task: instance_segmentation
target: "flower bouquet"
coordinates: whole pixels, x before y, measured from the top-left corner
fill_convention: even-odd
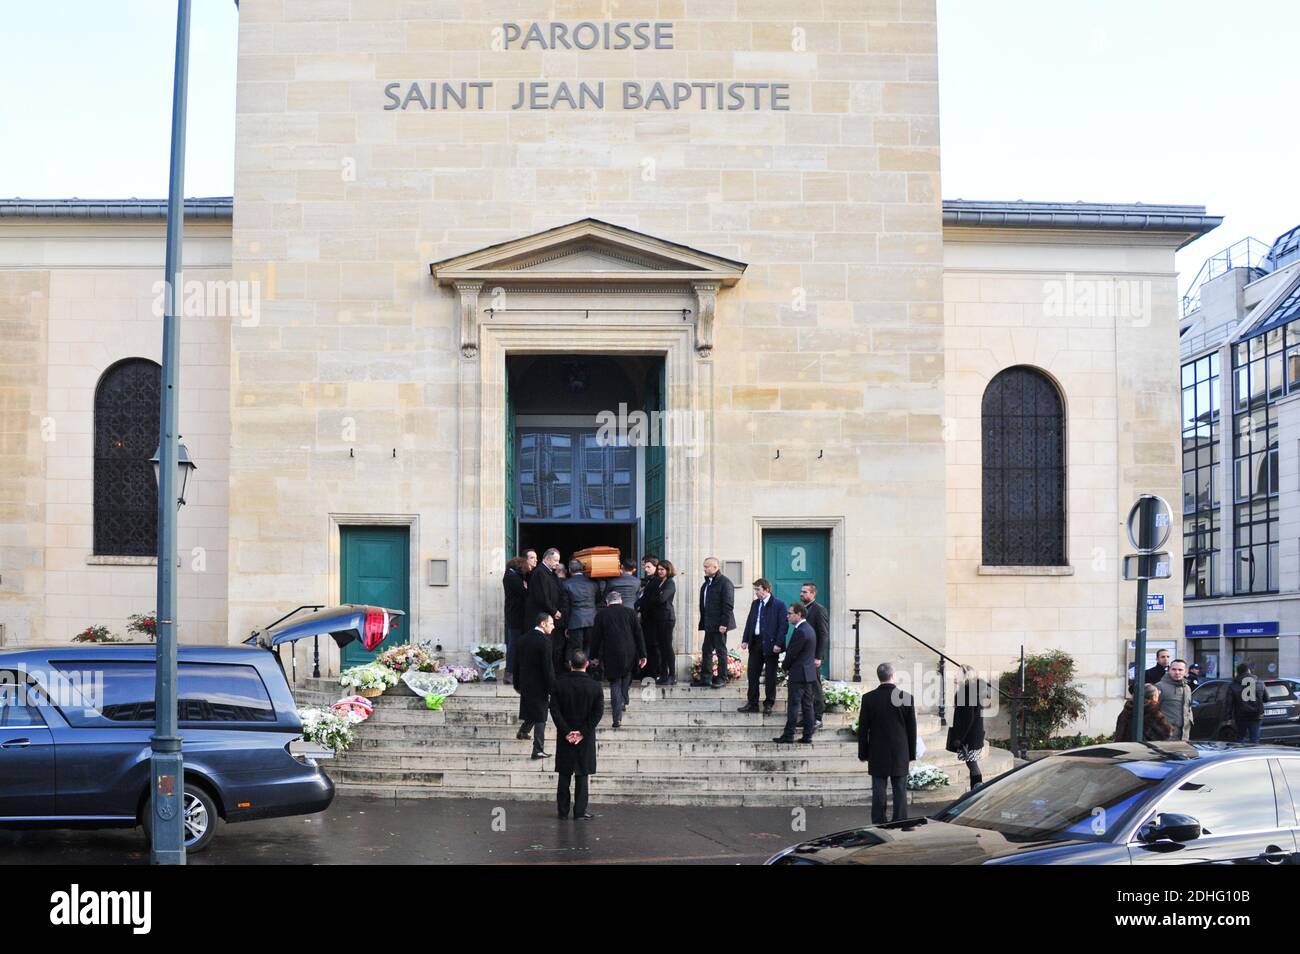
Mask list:
[[[381,664],[374,662],[346,669],[339,677],[341,687],[355,689],[358,694],[367,698],[376,698],[387,689],[397,684],[399,677],[395,671]]]
[[[423,644],[401,644],[393,646],[377,655],[374,661],[385,666],[400,674],[410,671],[414,671],[431,673],[435,671],[435,660]]]
[[[728,654],[726,679],[730,681],[742,678],[745,674],[744,664],[738,651],[729,650]],[[699,682],[702,660],[697,658],[693,663],[690,676],[693,682]],[[713,663],[712,677],[717,678],[717,664],[715,656]]]
[[[860,706],[861,698],[857,691],[842,682],[829,682],[823,684],[823,696],[827,711],[836,711],[855,712]]]
[[[86,643],[99,643],[118,642],[119,640],[104,625],[92,625],[71,638],[73,642]]]
[[[915,763],[909,766],[907,778],[907,788],[912,791],[931,791],[949,785],[950,779],[946,772],[934,765],[919,763]]]
[[[473,644],[470,649],[472,662],[481,673],[481,681],[494,681],[497,677],[497,672],[503,664],[506,656],[504,644],[500,643],[492,644]]]
[[[330,706],[331,711],[347,719],[350,724],[358,724],[365,721],[373,712],[373,704],[367,699],[361,696],[353,695],[339,700]]]
[[[452,674],[444,672],[435,673],[410,670],[402,675],[402,680],[417,696],[425,697],[431,694],[436,694],[445,697],[454,694],[459,684],[459,680]],[[469,670],[477,675],[476,670]]]
[[[338,753],[346,751],[355,739],[353,724],[348,718],[330,709],[313,707],[297,710],[303,725],[303,738],[327,747]]]
[[[473,683],[479,681],[479,672],[476,668],[469,666],[445,665],[438,670],[438,674],[444,674],[452,676],[459,683]]]

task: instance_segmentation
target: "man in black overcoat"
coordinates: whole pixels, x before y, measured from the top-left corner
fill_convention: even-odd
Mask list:
[[[863,695],[861,705],[858,744],[859,761],[866,761],[872,781],[872,824],[883,824],[886,819],[886,791],[892,787],[894,821],[907,818],[906,783],[908,768],[916,752],[917,728],[914,704],[911,695],[896,687],[894,666],[882,662],[877,668],[877,676],[881,684],[874,690]]]
[[[702,656],[699,685],[721,688],[726,685],[728,656],[726,643],[728,632],[737,628],[734,613],[734,585],[720,570],[720,561],[715,557],[707,557],[703,563],[704,580],[701,585],[699,597],[699,629],[702,633]],[[714,660],[716,655],[716,676]]]
[[[817,587],[815,583],[806,582],[801,585],[800,598],[807,610],[807,618],[816,635],[815,664],[818,670],[818,678],[813,687],[815,716],[820,729],[825,708],[824,695],[821,673],[821,668],[830,651],[829,615],[824,605],[817,602]]]
[[[614,729],[620,728],[624,710],[630,701],[630,684],[634,670],[646,664],[646,646],[642,628],[636,610],[623,604],[621,593],[612,590],[606,593],[607,606],[597,611],[592,633],[589,657],[591,663],[600,665],[609,684]]]
[[[543,749],[550,695],[556,682],[551,644],[554,627],[554,620],[543,611],[533,617],[534,627],[520,638],[516,653],[516,671],[513,684],[520,697],[518,717],[524,722],[516,734],[518,739],[527,740],[531,731],[533,742],[532,759],[541,759],[549,756]]]
[[[814,659],[816,643],[815,633],[805,617],[806,611],[801,603],[795,602],[787,608],[787,621],[793,629],[788,638],[780,638],[774,648],[785,651],[783,666],[788,671],[787,683],[789,698],[786,723],[782,735],[774,738],[774,742],[785,744],[793,743],[796,725],[802,720],[803,732],[800,743],[811,744],[817,726],[813,710],[813,686],[817,675]]]
[[[603,692],[599,683],[586,674],[588,659],[583,651],[574,651],[569,658],[569,670],[557,679],[549,709],[557,731],[555,768],[558,774],[557,809],[560,819],[569,816],[571,780],[576,776],[572,804],[574,820],[594,818],[588,811],[588,776],[595,773],[597,762],[596,728],[604,712]]]
[[[562,616],[562,593],[561,584],[554,572],[560,563],[559,551],[553,548],[545,551],[542,562],[529,574],[525,613],[526,620],[531,625],[540,613],[547,613],[561,630],[561,634],[556,636],[553,641],[563,647],[562,630],[566,622]],[[553,658],[553,668],[559,671],[563,665],[562,649]]]
[[[599,589],[595,581],[586,576],[582,562],[572,559],[569,564],[569,576],[561,582],[561,609],[566,633],[565,648],[565,659],[576,649],[587,651],[591,628],[594,624]]]

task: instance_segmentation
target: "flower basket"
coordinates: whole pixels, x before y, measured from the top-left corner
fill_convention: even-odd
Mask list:
[[[400,677],[395,671],[377,662],[372,662],[345,670],[339,677],[339,684],[345,688],[351,689],[357,694],[368,699],[377,698],[388,688],[396,685]]]
[[[345,752],[351,745],[355,738],[353,724],[349,718],[331,709],[313,707],[297,710],[302,723],[304,739],[323,745],[338,753]]]

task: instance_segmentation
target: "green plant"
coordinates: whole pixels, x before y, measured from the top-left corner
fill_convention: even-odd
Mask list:
[[[823,695],[826,706],[838,705],[843,706],[846,712],[854,712],[860,707],[861,697],[859,692],[842,682],[828,682],[823,684]]]
[[[156,612],[151,612],[147,614],[134,614],[129,617],[127,628],[128,632],[145,636],[150,641],[156,641]]]
[[[102,625],[92,625],[72,637],[72,642],[93,643],[118,642],[117,637],[109,631],[107,627]]]
[[[1021,701],[1025,711],[1025,733],[1030,748],[1044,748],[1046,742],[1071,723],[1083,717],[1087,709],[1087,700],[1081,685],[1075,681],[1075,663],[1071,655],[1060,650],[1026,655],[1025,660],[1025,698]],[[1012,696],[1019,692],[1019,668],[1002,673],[999,680],[1000,689]]]

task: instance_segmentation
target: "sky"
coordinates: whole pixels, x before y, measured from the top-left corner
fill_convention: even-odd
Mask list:
[[[1300,150],[1300,125],[1294,118],[1296,36],[1300,36],[1300,3],[1281,0],[938,0],[943,194],[946,198],[1199,204],[1225,219],[1222,226],[1178,254],[1184,287],[1205,258],[1249,234],[1268,242],[1300,220],[1300,204],[1289,173]],[[175,0],[0,0],[5,46],[0,76],[0,197],[166,197]],[[194,0],[185,192],[192,197],[232,194],[237,12],[232,0]]]

